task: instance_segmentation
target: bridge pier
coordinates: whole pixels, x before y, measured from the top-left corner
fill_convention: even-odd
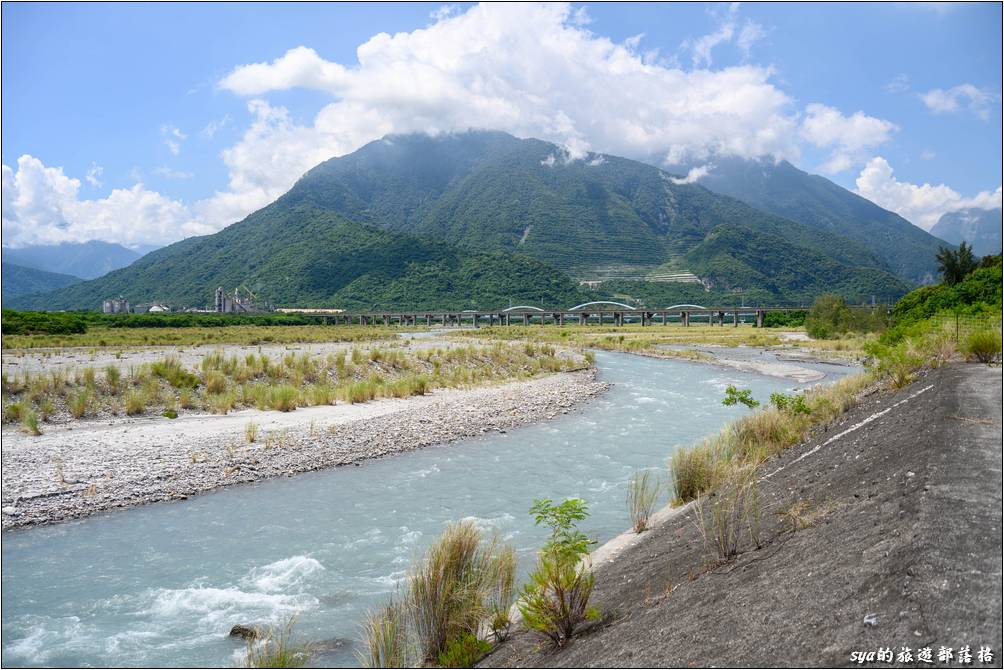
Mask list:
[[[687,327],[689,326],[689,313],[685,311],[680,311],[680,318],[682,326]]]
[[[667,325],[667,314],[664,310],[661,315],[661,323],[663,326]]]
[[[523,316],[523,325],[528,327],[529,323],[529,315],[525,313],[521,316]]]
[[[734,310],[733,313],[733,323],[734,327],[738,327],[739,323],[739,319],[738,310]]]
[[[763,328],[764,326],[765,310],[756,310],[756,328]]]

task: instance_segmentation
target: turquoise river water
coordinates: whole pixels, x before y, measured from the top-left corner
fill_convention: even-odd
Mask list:
[[[234,623],[278,623],[297,613],[297,635],[312,641],[348,640],[344,646],[319,659],[322,664],[354,665],[352,648],[363,613],[392,595],[409,564],[450,520],[470,518],[516,545],[525,572],[545,534],[526,513],[534,498],[583,497],[593,512],[582,528],[602,543],[629,527],[624,486],[635,467],[663,468],[673,449],[696,442],[746,410],[720,404],[727,384],[750,388],[764,402],[772,391],[797,388],[793,382],[709,365],[600,352],[596,359],[602,379],[613,384],[609,391],[573,411],[548,422],[365,463],[221,490],[176,503],[154,504],[60,524],[4,533],[2,553],[3,666],[232,666],[239,663],[244,645],[226,636]],[[823,364],[806,366],[826,372],[826,384],[853,369]]]

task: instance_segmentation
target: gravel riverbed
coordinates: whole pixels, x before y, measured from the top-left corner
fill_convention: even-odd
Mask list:
[[[442,390],[411,398],[380,400],[364,404],[311,407],[287,413],[246,410],[224,416],[198,415],[176,419],[154,418],[81,421],[32,437],[11,426],[2,428],[2,530],[68,520],[118,508],[184,498],[221,487],[358,462],[431,446],[555,417],[608,388],[596,379],[596,370],[584,370],[469,390]],[[244,429],[252,421],[260,427],[255,441],[249,444]]]

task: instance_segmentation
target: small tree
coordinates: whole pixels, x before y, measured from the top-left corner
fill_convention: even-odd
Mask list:
[[[979,263],[973,253],[972,248],[964,240],[955,251],[945,247],[940,247],[936,255],[938,263],[938,270],[942,277],[944,283],[948,285],[954,285],[960,282],[970,273],[978,267]]]
[[[588,516],[588,506],[582,499],[572,498],[556,506],[550,499],[536,499],[530,511],[538,525],[545,524],[551,527],[551,537],[539,553],[537,566],[530,575],[530,582],[523,587],[518,605],[526,626],[543,634],[560,646],[569,640],[581,622],[599,617],[598,611],[588,605],[594,585],[594,577],[588,562],[588,551],[593,542],[574,525]]]

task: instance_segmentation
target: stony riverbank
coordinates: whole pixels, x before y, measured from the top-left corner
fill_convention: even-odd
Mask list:
[[[35,437],[27,436],[12,427],[3,429],[2,476],[3,483],[2,526],[4,530],[78,518],[107,510],[186,497],[225,486],[342,465],[418,449],[551,418],[605,390],[607,385],[596,380],[596,370],[585,370],[473,390],[447,390],[402,400],[383,400],[360,405],[316,407],[289,413],[246,411],[226,416],[196,416],[170,421],[165,419],[90,421]],[[249,421],[262,425],[254,443],[248,443],[244,429]]]

